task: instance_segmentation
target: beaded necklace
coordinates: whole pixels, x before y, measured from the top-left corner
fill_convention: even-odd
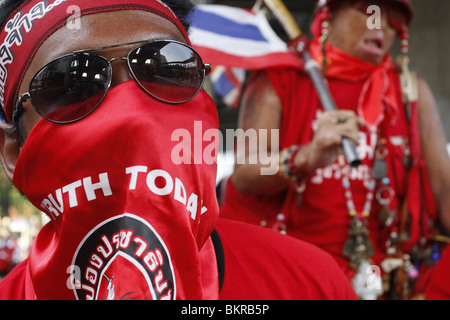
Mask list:
[[[363,261],[367,261],[373,255],[374,251],[373,246],[369,238],[369,232],[367,226],[373,202],[376,183],[372,175],[370,179],[366,184],[367,192],[366,197],[362,211],[358,215],[353,199],[353,195],[349,178],[347,172],[349,171],[345,169],[346,163],[343,155],[339,155],[338,161],[342,169],[342,184],[344,191],[348,213],[351,220],[349,227],[349,238],[345,241],[342,254],[350,260],[350,265],[353,269],[357,270],[359,266]]]
[[[387,140],[380,135],[381,128],[378,128],[377,143],[374,152],[374,161],[372,169],[370,172],[370,178],[364,183],[367,189],[366,198],[360,214],[356,209],[351,188],[351,184],[348,176],[349,168],[343,155],[338,156],[338,162],[342,171],[342,183],[348,214],[351,219],[349,227],[349,235],[343,247],[343,255],[350,260],[349,266],[356,270],[365,261],[369,261],[374,252],[373,246],[369,238],[368,219],[371,213],[374,199],[376,198],[381,207],[379,218],[384,222],[385,227],[392,228],[395,217],[395,213],[389,209],[391,201],[394,197],[395,193],[392,187],[390,186],[391,182],[387,174],[387,164],[385,160],[389,150],[386,148]],[[391,247],[396,241],[391,240],[387,247]]]

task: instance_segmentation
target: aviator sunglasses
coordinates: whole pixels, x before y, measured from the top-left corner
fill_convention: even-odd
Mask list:
[[[399,4],[390,1],[382,0],[351,0],[351,6],[355,9],[365,14],[370,16],[372,14],[367,12],[367,8],[372,5],[376,5],[381,8],[382,13],[384,10],[388,15],[388,20],[389,24],[392,28],[398,32],[402,32],[403,28],[407,25],[407,17],[405,13],[405,9]]]
[[[110,87],[112,76],[112,69],[111,62],[118,60],[126,60],[129,71],[132,77],[145,92],[157,100],[172,104],[181,104],[194,98],[201,89],[206,75],[212,70],[210,64],[204,64],[199,54],[191,47],[183,43],[170,40],[148,40],[91,49],[76,51],[53,60],[41,68],[33,77],[30,83],[28,92],[20,96],[16,104],[16,112],[22,108],[22,103],[29,99],[37,113],[47,120],[56,123],[70,123],[80,120],[94,111],[101,103],[105,97]],[[117,57],[110,60],[92,52],[128,45],[141,44],[130,51],[126,57]]]

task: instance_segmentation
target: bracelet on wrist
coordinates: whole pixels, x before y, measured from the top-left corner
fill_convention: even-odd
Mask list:
[[[284,149],[280,152],[279,159],[279,174],[283,177],[287,179],[294,184],[296,188],[299,193],[303,192],[305,187],[304,180],[309,175],[302,171],[294,165],[294,160],[298,152],[305,146],[299,145],[294,145]]]

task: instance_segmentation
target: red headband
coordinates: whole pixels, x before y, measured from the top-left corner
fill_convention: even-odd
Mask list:
[[[140,10],[154,13],[170,21],[177,26],[189,44],[189,38],[180,20],[169,7],[159,0],[134,0],[130,1],[118,0],[103,0],[99,1],[87,0],[25,0],[23,4],[9,16],[5,23],[1,28],[0,37],[0,106],[5,112],[8,121],[11,121],[14,102],[26,71],[40,46],[54,33],[66,24],[69,18],[73,15],[73,11],[67,9],[72,5],[76,5],[80,10],[80,15],[87,15],[106,11],[129,10]]]

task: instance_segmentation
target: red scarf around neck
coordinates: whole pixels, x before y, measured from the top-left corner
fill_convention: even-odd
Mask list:
[[[327,62],[326,71],[326,77],[340,80],[351,81],[365,81],[359,98],[357,109],[358,113],[366,122],[369,126],[377,126],[383,119],[384,107],[389,107],[395,114],[398,110],[394,86],[390,85],[393,81],[394,74],[390,55],[386,55],[384,60],[380,65],[375,65],[364,61],[354,57],[340,49],[325,42],[325,58]],[[322,49],[322,45],[317,38],[310,42],[310,50],[312,58],[320,63],[324,60]]]

